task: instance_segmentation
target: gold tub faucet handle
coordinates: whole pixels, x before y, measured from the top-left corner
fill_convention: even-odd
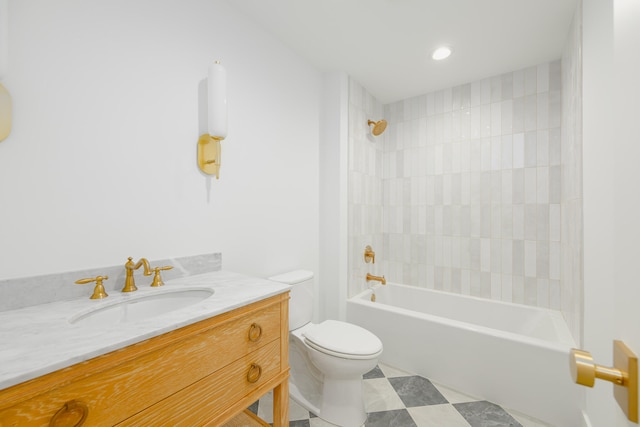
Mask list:
[[[109,276],[98,276],[94,278],[86,278],[75,281],[76,284],[86,284],[95,282],[96,284],[92,295],[89,299],[99,299],[106,298],[108,295],[103,285],[103,280],[108,280]]]

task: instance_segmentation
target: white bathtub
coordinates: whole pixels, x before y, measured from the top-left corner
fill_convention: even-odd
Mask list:
[[[582,410],[585,392],[571,380],[568,364],[569,349],[575,344],[561,314],[555,311],[483,299],[390,283],[385,286],[375,286],[376,302],[370,300],[372,291],[368,290],[347,301],[347,320],[370,330],[382,340],[385,349],[380,360],[384,363],[429,378],[435,382],[523,413],[559,427],[583,426]]]

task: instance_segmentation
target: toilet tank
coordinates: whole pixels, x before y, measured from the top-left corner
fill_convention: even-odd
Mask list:
[[[306,270],[296,270],[267,278],[269,280],[287,284],[292,286],[290,293],[289,308],[289,331],[294,330],[311,322],[313,311],[313,272]]]

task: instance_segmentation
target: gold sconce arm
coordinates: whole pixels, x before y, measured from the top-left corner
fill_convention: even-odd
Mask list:
[[[594,386],[596,378],[612,382],[614,386],[614,397],[630,421],[638,423],[638,358],[622,341],[615,340],[613,348],[614,358],[614,367],[607,367],[595,364],[592,356],[589,352],[575,348],[570,350],[570,369],[573,380],[578,384],[590,387]]]
[[[215,175],[217,180],[219,178],[219,173],[221,162],[221,142],[222,138],[213,137],[208,134],[202,134],[198,141],[198,166],[203,173],[210,175]]]

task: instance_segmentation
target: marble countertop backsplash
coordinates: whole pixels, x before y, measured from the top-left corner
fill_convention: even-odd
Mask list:
[[[25,307],[59,301],[91,296],[95,284],[78,285],[74,282],[79,279],[100,276],[109,276],[109,279],[102,282],[108,294],[119,292],[124,285],[126,256],[120,265],[95,268],[54,274],[13,279],[0,280],[0,312]],[[173,269],[161,272],[165,282],[171,279],[220,270],[221,266],[221,253],[216,253],[207,254],[167,259],[149,260],[151,267],[173,266]],[[138,288],[142,288],[151,284],[153,276],[143,276],[143,266],[134,272],[134,274]],[[134,262],[139,261],[135,257]]]
[[[114,289],[106,299],[89,300],[94,285],[87,285],[82,296],[9,310],[0,311],[0,390],[133,344],[275,295],[288,291],[291,286],[262,279],[225,271],[214,271],[205,273],[190,275],[181,274],[173,279],[165,278],[165,286],[153,289],[147,285],[142,286],[136,274],[138,291],[125,294]],[[192,305],[156,316],[133,322],[97,325],[69,322],[80,314],[116,303],[151,295],[175,291],[184,288],[209,288],[214,290],[214,295]]]

